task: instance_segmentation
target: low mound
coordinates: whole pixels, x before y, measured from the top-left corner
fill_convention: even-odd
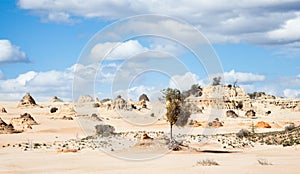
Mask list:
[[[94,102],[94,100],[91,96],[87,95],[83,95],[85,96],[80,96],[77,102],[80,103],[89,103]]]
[[[56,96],[54,96],[48,101],[50,102],[54,102],[52,103],[57,102],[62,102],[64,101],[60,99]]]
[[[18,107],[24,107],[33,106],[37,106],[36,102],[35,101],[31,95],[29,94],[31,93],[26,93],[25,95],[20,101],[18,105]]]
[[[6,109],[4,107],[0,107],[1,112],[0,110],[0,112],[3,113],[7,113]]]
[[[217,128],[218,128],[223,126],[222,122],[218,121],[219,120],[215,120],[211,122],[208,122],[208,127]]]
[[[232,118],[237,118],[238,116],[233,110],[229,110],[227,111],[226,112],[226,116]]]
[[[27,129],[27,128],[32,129],[31,125],[38,125],[38,124],[30,114],[26,113],[23,114],[19,116],[21,117],[17,118],[12,118],[11,123],[16,129],[22,130]]]
[[[65,105],[61,105],[58,110],[59,115],[66,116],[76,116],[77,114],[77,112],[75,111],[73,106],[68,104],[63,104]]]
[[[200,127],[202,124],[200,122],[196,121],[194,121],[193,126],[194,127]]]
[[[255,117],[256,113],[254,110],[248,110],[245,114],[246,117]]]
[[[266,122],[261,121],[259,122],[254,126],[257,128],[271,128],[270,124],[266,123]]]
[[[153,140],[153,137],[152,139],[149,135],[148,137],[148,134],[144,133],[141,138],[143,140]]]

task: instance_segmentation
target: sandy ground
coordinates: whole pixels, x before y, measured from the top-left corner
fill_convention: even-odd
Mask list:
[[[11,145],[21,143],[52,143],[56,141],[62,141],[72,139],[80,139],[86,137],[86,133],[91,133],[81,130],[82,122],[79,122],[79,118],[74,117],[74,120],[69,120],[51,119],[51,117],[60,118],[62,115],[49,113],[50,106],[61,104],[45,103],[38,103],[44,108],[27,108],[23,109],[17,108],[17,102],[0,102],[0,106],[5,107],[8,113],[7,114],[1,113],[0,116],[5,122],[9,123],[10,119],[26,112],[31,114],[39,124],[28,130],[19,134],[0,134],[0,173],[61,173],[168,173],[228,173],[232,174],[251,173],[299,173],[300,165],[300,146],[294,146],[290,147],[258,145],[254,147],[242,149],[237,149],[235,153],[214,153],[192,152],[172,152],[155,159],[139,161],[133,161],[116,158],[99,150],[84,149],[74,153],[57,153],[57,148],[41,149],[29,149],[25,151],[21,148],[11,146]],[[276,130],[282,130],[286,124],[293,123],[299,124],[299,113],[276,111],[269,116],[258,116],[258,119],[254,120],[243,118],[234,119],[218,116],[224,123],[224,127],[208,131],[204,127],[180,129],[175,127],[175,133],[181,132],[190,134],[217,133],[221,133],[236,132],[242,128],[249,128],[252,122],[265,121],[272,125],[272,129],[256,129],[260,132]],[[108,124],[115,126],[117,132],[139,131],[143,130],[148,131],[160,131],[169,132],[169,127],[165,120],[162,119],[148,125],[138,125],[132,124],[123,119],[112,111],[107,112],[105,109],[90,109],[90,113],[97,113]],[[196,165],[198,161],[206,159],[211,159],[219,163],[219,166],[206,166]],[[203,122],[215,117],[207,113],[192,116],[196,119]],[[209,143],[199,148],[202,150],[210,150],[215,148],[215,145]],[[262,166],[258,163],[257,159],[265,159],[273,165]],[[9,148],[6,144],[10,144]]]
[[[29,151],[25,152],[13,150],[0,150],[1,163],[0,164],[0,173],[14,173],[12,174],[25,173],[102,173],[175,173],[203,173],[207,174],[214,173],[228,173],[232,174],[251,173],[263,174],[268,173],[278,174],[281,173],[298,174],[299,172],[300,150],[295,148],[275,148],[265,147],[265,148],[252,151],[246,151],[239,153],[224,154],[194,153],[188,153],[172,152],[160,158],[144,161],[129,161],[116,158],[99,151],[82,151],[75,153],[62,153],[39,151]],[[219,163],[219,166],[197,166],[196,163],[205,159],[211,159]],[[257,160],[262,158],[267,160],[273,165],[263,166],[258,164]]]

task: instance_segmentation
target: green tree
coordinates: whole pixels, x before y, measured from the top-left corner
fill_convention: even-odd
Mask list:
[[[166,115],[168,123],[169,121],[170,127],[170,138],[171,142],[173,140],[172,133],[173,127],[176,123],[180,114],[182,106],[182,98],[180,90],[176,89],[168,88],[163,90],[162,89],[163,97],[166,102],[166,107],[167,111]]]

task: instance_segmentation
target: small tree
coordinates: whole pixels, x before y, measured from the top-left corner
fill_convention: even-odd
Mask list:
[[[173,125],[175,125],[181,112],[182,108],[182,101],[181,94],[180,90],[176,89],[168,88],[163,90],[162,91],[163,95],[163,99],[165,99],[167,112],[166,114],[167,120],[170,124],[170,137],[171,143],[173,139],[172,135],[172,131]]]
[[[215,86],[220,85],[221,81],[221,77],[219,75],[218,77],[214,77],[213,80],[213,81],[212,85]]]

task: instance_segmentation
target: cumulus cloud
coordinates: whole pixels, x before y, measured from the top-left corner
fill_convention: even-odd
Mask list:
[[[91,50],[90,57],[93,61],[97,61],[102,60],[105,56],[105,60],[123,60],[135,55],[143,52],[147,50],[147,48],[145,48],[136,40],[128,40],[130,41],[122,42],[109,42],[96,44]]]
[[[285,89],[283,92],[284,96],[290,98],[297,98],[298,97],[299,99],[300,95],[300,89]]]
[[[0,40],[0,64],[10,63],[19,62],[27,62],[29,61],[27,57],[26,56],[25,52],[21,51],[20,48],[20,47],[14,45],[8,40]]]
[[[237,81],[240,84],[251,84],[255,82],[261,82],[265,80],[265,76],[263,75],[250,73],[240,72],[235,72],[235,70],[230,70],[232,71],[226,72],[224,74],[225,83],[233,83]]]
[[[266,0],[243,1],[235,0],[228,2],[227,0],[209,1],[204,0],[194,1],[188,1],[180,0],[175,3],[168,1],[154,0],[156,1],[106,1],[90,0],[86,1],[74,0],[55,1],[43,0],[38,1],[32,0],[19,0],[18,7],[35,12],[43,17],[47,17],[51,21],[67,21],[71,18],[100,18],[106,20],[113,20],[139,14],[159,14],[177,17],[183,19],[196,26],[212,41],[216,43],[225,42],[234,43],[244,41],[259,44],[274,44],[274,40],[283,40],[290,42],[294,42],[296,37],[299,33],[294,26],[298,26],[299,22],[299,11],[300,2],[296,0],[290,0],[286,1],[276,0],[272,1]],[[159,26],[155,29],[161,29]]]
[[[198,76],[197,75],[190,72],[187,72],[183,75],[178,75],[172,76],[170,80],[169,85],[172,88],[176,88],[181,90],[182,91],[188,90],[193,84],[197,84],[201,85],[202,82],[200,81]]]
[[[267,35],[270,39],[275,41],[277,42],[290,43],[288,42],[299,41],[300,39],[300,31],[298,27],[295,26],[300,26],[300,13],[298,13],[297,17],[287,20],[280,28],[273,30],[267,33],[269,35]]]
[[[76,64],[62,71],[58,71],[54,70],[41,72],[31,71],[19,75],[15,78],[9,79],[0,78],[0,98],[4,100],[11,100],[15,101],[19,100],[27,92],[29,92],[35,96],[37,100],[41,101],[48,100],[52,96],[58,96],[65,100],[72,101],[72,94],[73,90],[78,88],[82,88],[82,92],[86,92],[86,88],[94,86],[94,83],[105,83],[112,80],[113,76],[108,73],[104,71],[104,69],[111,68],[116,68],[116,64],[110,64],[104,65],[98,69],[98,66],[94,65],[86,65]],[[90,85],[85,82],[91,82],[93,85]],[[84,95],[87,93],[82,93],[79,95]],[[75,78],[77,83],[74,83],[74,79]],[[97,73],[98,70],[100,71]],[[97,78],[96,73],[98,76]],[[1,70],[0,73],[1,76]]]

